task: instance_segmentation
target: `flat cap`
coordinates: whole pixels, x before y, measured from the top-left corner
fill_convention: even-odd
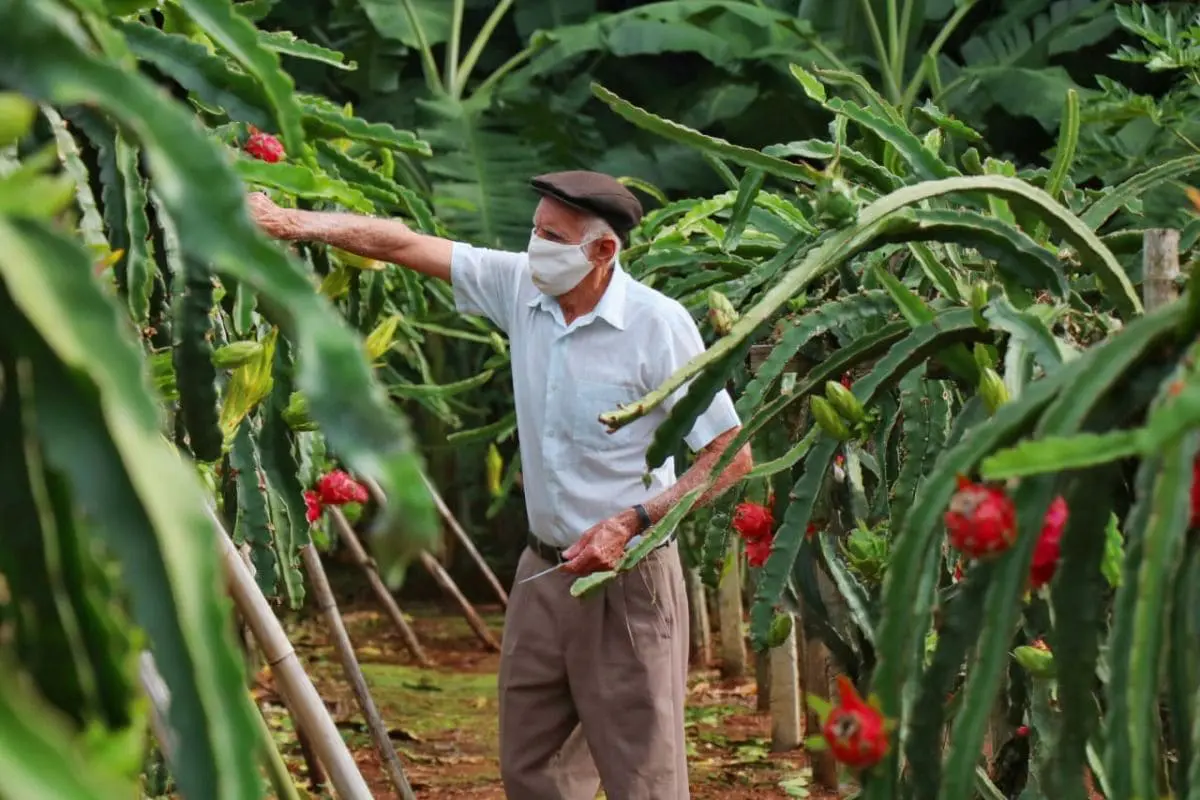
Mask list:
[[[567,205],[594,214],[607,221],[622,239],[627,239],[629,231],[637,225],[643,214],[642,205],[632,192],[610,175],[591,171],[575,170],[544,174],[531,179],[531,185],[541,195],[551,197]]]

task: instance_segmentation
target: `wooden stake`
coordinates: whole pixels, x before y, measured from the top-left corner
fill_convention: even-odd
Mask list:
[[[472,629],[488,649],[499,652],[500,646],[493,636],[485,623],[459,589],[451,577],[437,560],[427,552],[422,552],[419,557],[423,567],[427,570],[443,590],[456,602]],[[376,502],[382,505],[386,502],[386,497],[378,483],[368,476],[364,476],[363,480]]]
[[[459,606],[468,623],[472,629],[488,649],[499,652],[501,648],[499,644],[492,635],[486,624],[473,607],[458,588],[451,577],[437,560],[427,552],[422,552],[419,558],[425,569],[431,574],[441,587]]]
[[[319,694],[305,672],[286,634],[242,560],[211,505],[208,510],[220,548],[222,563],[231,594],[236,605],[250,626],[265,656],[280,693],[291,712],[298,731],[301,727],[308,733],[317,756],[327,771],[339,797],[349,800],[372,800],[371,793]]]
[[[377,751],[393,785],[404,800],[415,800],[415,795],[408,781],[384,723],[371,695],[343,620],[316,548],[310,544],[301,548],[301,555],[318,606],[325,617],[345,675],[353,690],[370,732]]]
[[[406,647],[420,666],[425,667],[432,666],[414,631],[405,618],[393,595],[388,589],[379,575],[375,563],[366,552],[353,529],[339,508],[334,507],[329,510],[339,537],[347,546],[356,562],[364,572],[375,594],[400,632]]]
[[[798,748],[802,741],[801,714],[796,624],[793,616],[791,631],[783,643],[769,651],[770,699],[772,751],[777,752]]]
[[[486,578],[502,604],[507,609],[508,596],[499,580],[481,555],[473,542],[458,522],[429,478],[422,473],[422,479],[434,500],[439,512]]]
[[[772,694],[773,690],[772,677],[772,670],[773,666],[771,652],[754,652],[756,692],[756,710],[760,712],[769,712],[772,708]]]

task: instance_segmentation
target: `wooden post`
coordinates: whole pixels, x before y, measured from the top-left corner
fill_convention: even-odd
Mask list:
[[[689,603],[690,621],[690,649],[689,658],[694,667],[707,668],[712,662],[712,642],[706,591],[698,568],[686,569],[686,585]]]
[[[437,560],[426,551],[419,554],[420,563],[431,575],[443,590],[456,602],[472,629],[488,649],[499,652],[500,646],[493,636],[485,623],[459,589],[451,577]],[[364,476],[363,481],[374,498],[381,505],[386,502],[386,497],[378,483],[368,476]]]
[[[767,653],[770,678],[771,748],[774,753],[797,748],[802,743],[801,714],[797,641],[797,629],[793,618],[793,625],[788,636],[780,646],[773,648]]]
[[[502,605],[507,609],[508,597],[501,583],[465,531],[458,522],[429,478],[422,473],[422,479],[434,500],[440,514],[455,534],[457,538],[480,569],[496,594]]]
[[[1177,283],[1180,273],[1178,248],[1180,236],[1179,231],[1172,229],[1149,229],[1143,233],[1143,282],[1142,289],[1144,310],[1148,314],[1175,301],[1179,295]],[[1160,769],[1157,776],[1160,793],[1169,794],[1169,780],[1165,770]],[[1162,764],[1161,747],[1156,745],[1162,738],[1155,736],[1156,763]],[[1161,724],[1161,717],[1157,712],[1154,716],[1156,723]]]
[[[311,543],[301,548],[301,554],[305,569],[309,576],[315,599],[328,624],[335,648],[342,663],[343,671],[352,688],[386,772],[403,800],[415,800],[415,796],[406,776],[378,709],[373,700],[363,674],[316,548]]]
[[[756,692],[756,710],[760,712],[769,712],[772,708],[772,693],[773,689],[772,676],[773,665],[771,651],[754,652]]]
[[[1143,267],[1143,302],[1146,312],[1151,312],[1174,301],[1178,296],[1177,280],[1180,273],[1178,249],[1180,236],[1178,230],[1168,229],[1151,229],[1144,232]]]
[[[348,800],[371,800],[372,794],[322,700],[303,668],[281,625],[242,560],[214,510],[209,506],[208,511],[219,546],[222,564],[233,601],[249,624],[267,660],[281,695],[291,712],[298,730],[303,727],[311,737],[313,747],[326,770],[339,797]]]
[[[727,558],[731,561],[722,576],[718,587],[719,621],[721,640],[721,672],[725,678],[740,678],[746,674],[746,652],[741,588],[740,547],[735,541]]]
[[[458,605],[471,628],[488,649],[499,652],[500,646],[491,633],[484,621],[458,588],[451,577],[437,560],[427,552],[421,552],[419,558],[423,566],[441,587]]]
[[[801,602],[801,612],[793,616],[792,638],[795,656],[790,662],[782,657],[771,662],[773,695],[776,687],[786,685],[794,687],[798,715],[804,718],[804,733],[808,736],[820,735],[820,720],[808,702],[808,694],[828,701],[831,695],[828,651],[819,639],[808,639],[804,630],[805,610]],[[823,789],[836,790],[839,786],[837,765],[831,754],[826,750],[808,754],[814,782]],[[772,711],[773,743],[776,724],[785,729],[791,720],[789,700],[781,697],[777,703],[773,696],[771,705]],[[813,364],[798,354],[785,367],[783,378],[792,380],[807,373]],[[805,422],[805,410],[801,404],[793,405],[787,421],[793,437],[798,437],[803,430]],[[750,348],[749,363],[751,371],[755,373],[773,349],[773,345],[755,345]],[[829,581],[823,575],[817,574],[823,597],[827,594]],[[781,391],[787,391],[790,380],[786,379]],[[773,673],[789,670],[791,674],[777,675]]]
[[[405,618],[394,597],[383,582],[373,561],[366,552],[353,529],[339,508],[334,507],[329,510],[340,538],[347,546],[356,562],[364,572],[375,594],[400,632],[406,647],[420,666],[429,668],[432,664],[422,647],[414,631]]]

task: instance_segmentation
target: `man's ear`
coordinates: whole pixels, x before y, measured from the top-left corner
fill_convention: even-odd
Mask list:
[[[591,250],[590,257],[593,263],[597,265],[604,266],[611,264],[617,252],[617,246],[612,236],[606,235],[601,238],[594,241],[591,245]]]

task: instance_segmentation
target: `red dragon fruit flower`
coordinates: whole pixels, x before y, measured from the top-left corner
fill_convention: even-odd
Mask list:
[[[271,163],[275,163],[283,159],[286,154],[282,145],[278,139],[272,135],[261,131],[253,126],[249,126],[250,134],[244,147],[245,152],[256,159]]]
[[[365,504],[368,499],[368,492],[365,486],[359,483],[342,470],[333,470],[320,478],[317,482],[314,490],[305,491],[306,519],[310,525],[316,523],[322,515],[325,506],[343,506],[350,503]]]
[[[863,701],[848,677],[840,674],[837,679],[839,692],[839,702],[829,712],[822,727],[822,734],[837,761],[854,769],[865,769],[874,766],[887,754],[889,746],[888,727],[880,709]]]
[[[361,503],[367,502],[368,494],[366,487],[356,481],[345,472],[340,470],[334,470],[321,477],[318,481],[316,486],[321,502],[327,505],[343,505],[350,502]]]
[[[753,502],[743,502],[736,507],[732,522],[734,528],[742,538],[748,542],[766,539],[769,540],[772,535],[774,524],[773,515],[768,507]]]
[[[1068,519],[1068,507],[1064,498],[1059,495],[1051,504],[1044,519],[1044,524],[1034,551],[1030,569],[1030,587],[1036,589],[1049,583],[1054,576],[1060,555],[1060,541]]]
[[[316,491],[310,490],[306,490],[303,495],[306,508],[306,520],[311,525],[317,522],[323,513],[323,505],[319,496]]]
[[[1191,497],[1189,527],[1194,528],[1200,527],[1200,456],[1193,463],[1193,479],[1190,490],[1190,499]]]
[[[749,565],[753,567],[763,567],[767,561],[772,550],[773,542],[772,537],[758,539],[746,540],[744,544],[746,554]]]
[[[1016,539],[1015,509],[1011,499],[1001,489],[973,483],[965,477],[959,476],[959,489],[952,498],[944,517],[950,544],[969,558],[984,558],[1007,550]]]

